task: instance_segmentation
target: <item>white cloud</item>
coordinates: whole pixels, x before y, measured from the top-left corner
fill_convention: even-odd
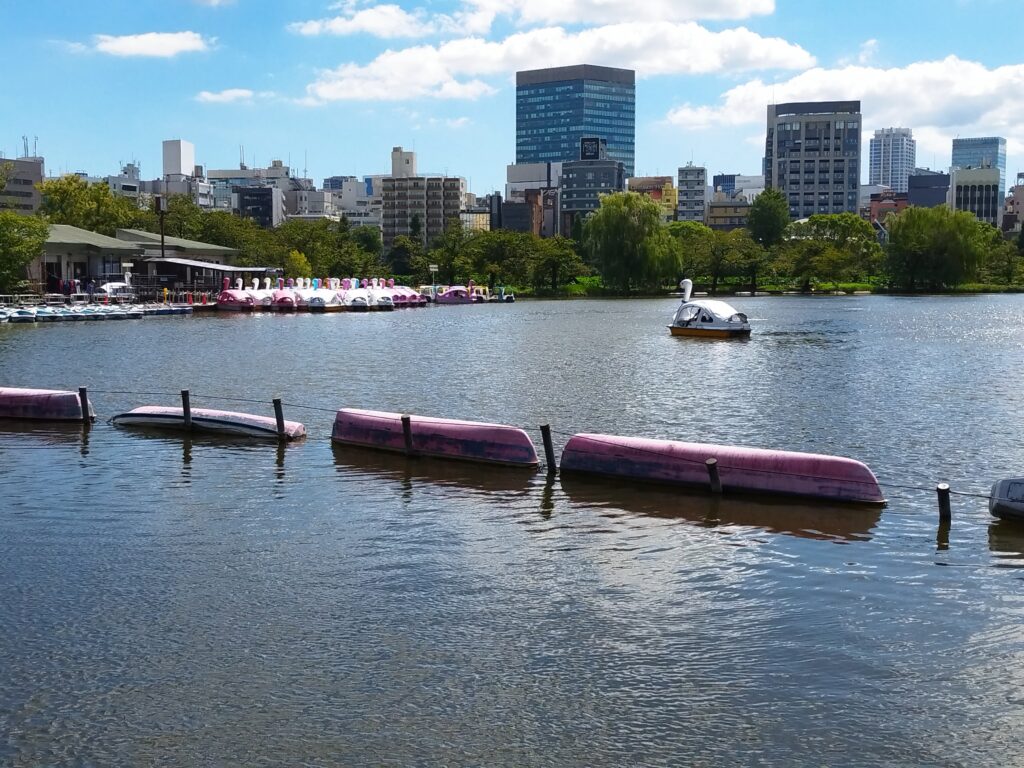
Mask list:
[[[858,63],[864,65],[869,64],[875,57],[877,53],[879,44],[877,39],[872,38],[864,42],[861,46],[858,56]]]
[[[211,7],[218,7],[227,5],[232,4],[236,0],[195,0],[193,1],[199,4]]]
[[[307,36],[323,34],[348,35],[363,33],[382,38],[397,38],[420,37],[433,33],[437,28],[435,24],[427,20],[425,13],[421,9],[410,13],[397,5],[391,4],[380,5],[357,10],[353,4],[345,4],[342,8],[344,14],[331,18],[292,23],[288,28],[292,31]]]
[[[625,0],[499,0],[466,0],[466,4],[477,11],[506,9],[522,24],[605,24],[629,21],[660,21],[675,22],[695,20],[745,19],[757,15],[772,14],[775,9],[775,0],[644,0],[638,3]]]
[[[941,143],[948,157],[950,139],[957,134],[1004,135],[1013,143],[1024,139],[1024,102],[1018,95],[1024,91],[1024,63],[990,69],[981,64],[951,56],[942,60],[918,62],[905,67],[884,69],[861,66],[850,66],[834,69],[814,68],[783,82],[771,83],[755,80],[736,86],[723,94],[721,102],[715,106],[686,104],[669,111],[667,121],[690,130],[765,122],[767,104],[800,101],[857,99],[861,101],[865,127],[909,126],[913,128],[923,151],[938,150]]]
[[[450,118],[445,120],[446,127],[453,129],[459,129],[470,126],[472,122],[469,117],[462,116],[455,118]]]
[[[428,45],[386,51],[365,66],[351,63],[320,72],[316,81],[307,86],[307,98],[322,101],[347,100],[401,100],[423,97],[475,99],[496,91],[483,77],[510,74],[518,70],[585,62],[637,69],[640,76],[664,74],[708,74],[773,68],[800,69],[814,65],[814,58],[804,49],[779,38],[765,38],[742,27],[714,33],[695,23],[655,23],[632,22],[570,32],[558,27],[535,29],[518,33],[497,42],[474,37],[455,39],[436,46]]]
[[[205,103],[230,103],[244,101],[251,101],[255,95],[253,91],[249,89],[239,88],[230,88],[217,92],[213,92],[204,90],[199,92],[195,97],[197,101]]]
[[[332,34],[345,35],[363,33],[383,38],[418,37],[441,33],[465,35],[487,34],[498,16],[511,18],[518,26],[529,27],[559,24],[589,26],[641,21],[674,23],[698,20],[733,20],[774,13],[776,0],[646,0],[636,3],[625,0],[463,0],[460,8],[450,15],[440,14],[430,15],[421,7],[410,12],[393,3],[362,7],[366,0],[341,0],[330,7],[342,13],[334,17],[289,24],[290,31],[306,35]]]
[[[98,35],[94,37],[94,50],[106,54],[125,57],[172,57],[182,53],[207,51],[215,42],[215,38],[205,38],[196,32],[187,31],[174,33],[159,33],[155,32],[124,36]]]

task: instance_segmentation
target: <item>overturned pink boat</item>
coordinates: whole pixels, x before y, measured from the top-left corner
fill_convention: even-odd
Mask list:
[[[0,418],[55,421],[84,421],[82,405],[79,393],[70,391],[18,388],[0,388]],[[91,403],[86,400],[89,421],[96,417]]]
[[[577,434],[569,440],[562,454],[560,467],[563,472],[580,472],[652,482],[709,487],[708,459],[716,459],[719,479],[724,490],[806,497],[858,503],[884,504],[885,500],[875,476],[865,464],[849,458],[805,453],[594,434]]]
[[[522,429],[504,425],[410,415],[411,446],[406,445],[401,414],[357,409],[342,409],[337,412],[331,440],[341,444],[401,452],[411,451],[416,454],[443,458],[517,466],[536,467],[539,462],[532,440]]]
[[[283,432],[279,433],[276,419],[244,413],[210,409],[190,408],[192,430],[197,431],[260,438],[293,440],[306,436],[305,426],[299,422],[283,421]],[[114,416],[111,420],[115,425],[124,426],[185,430],[185,412],[179,407],[145,406]]]

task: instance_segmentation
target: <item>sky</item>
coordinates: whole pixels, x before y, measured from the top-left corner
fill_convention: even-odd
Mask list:
[[[519,0],[0,0],[0,37],[5,65],[0,76],[0,149],[7,158],[22,155],[22,135],[46,160],[47,174],[82,171],[100,176],[116,173],[124,162],[138,161],[145,179],[161,176],[161,140],[180,137],[195,143],[197,162],[209,168],[235,168],[243,154],[251,168],[279,159],[320,184],[325,176],[388,173],[393,145],[417,151],[419,171],[465,176],[477,195],[504,188],[505,165],[515,161],[515,71],[584,62],[637,70],[636,175],[670,175],[690,160],[714,173],[760,174],[767,103],[803,100],[862,100],[865,156],[871,130],[892,126],[911,127],[917,140],[917,164],[935,169],[949,166],[952,137],[998,135],[1007,138],[1007,179],[1024,169],[1024,58],[1018,38],[1024,26],[1024,4],[1017,0],[860,0]]]

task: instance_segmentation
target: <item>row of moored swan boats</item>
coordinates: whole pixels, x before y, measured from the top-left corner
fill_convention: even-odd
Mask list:
[[[446,286],[431,295],[395,283],[394,279],[316,278],[277,279],[276,286],[268,276],[262,283],[254,277],[251,287],[246,287],[242,279],[237,279],[233,289],[227,277],[216,302],[217,310],[242,311],[269,311],[288,312],[303,311],[320,312],[389,310],[408,307],[421,307],[432,301],[441,304],[472,304],[491,300],[483,286],[463,285]],[[515,300],[504,294],[504,301]]]

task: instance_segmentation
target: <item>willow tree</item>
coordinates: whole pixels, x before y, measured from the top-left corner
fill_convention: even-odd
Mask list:
[[[933,289],[954,286],[975,278],[984,261],[993,238],[994,228],[967,211],[953,211],[944,205],[932,208],[910,207],[886,220],[889,238],[885,261],[886,271],[893,285],[912,290],[922,287]]]
[[[661,222],[662,209],[658,202],[638,193],[623,192],[606,195],[601,198],[600,208],[585,220],[583,235],[584,249],[605,283],[610,287],[628,292],[635,287],[654,288],[675,280],[679,269],[678,252]]]

